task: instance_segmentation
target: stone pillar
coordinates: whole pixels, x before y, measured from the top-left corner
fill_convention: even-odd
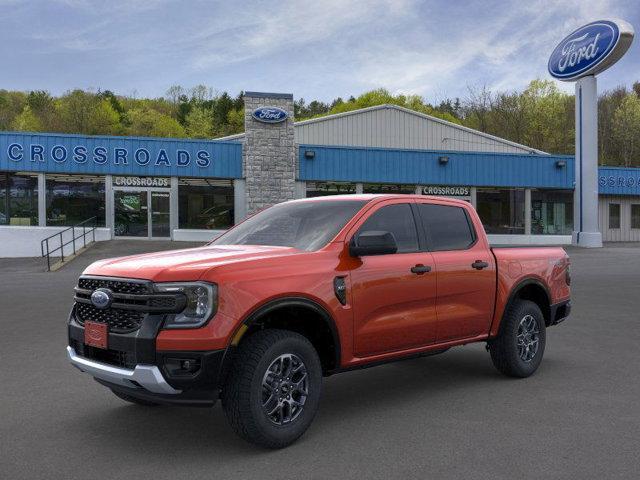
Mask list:
[[[243,172],[245,179],[246,214],[251,214],[259,210],[277,203],[296,198],[296,184],[297,158],[294,140],[293,94],[245,92],[244,100],[245,108],[245,142],[243,152]],[[264,123],[253,118],[253,112],[259,107],[276,107],[286,111],[288,116],[284,121],[273,123]]]

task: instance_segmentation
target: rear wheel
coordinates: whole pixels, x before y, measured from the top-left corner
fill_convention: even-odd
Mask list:
[[[524,378],[533,374],[540,365],[544,352],[546,340],[545,320],[538,305],[528,300],[517,300],[510,305],[504,315],[499,336],[489,342],[489,349],[494,366],[501,372],[508,376]]]
[[[272,329],[268,329],[253,334],[240,345],[231,371],[222,392],[222,404],[229,422],[236,433],[249,442],[268,448],[282,448],[292,443],[304,433],[311,423],[318,408],[322,379],[322,373],[320,361],[316,351],[310,342],[303,336],[291,331]]]
[[[119,398],[130,403],[142,406],[158,406],[158,404],[154,402],[140,399],[133,397],[119,391],[112,389],[112,392]]]

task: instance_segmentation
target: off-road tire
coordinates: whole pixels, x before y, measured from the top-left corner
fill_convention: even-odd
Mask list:
[[[525,300],[515,300],[507,309],[503,316],[499,335],[488,343],[490,355],[494,366],[502,373],[508,376],[522,378],[530,376],[538,369],[543,357],[546,341],[546,334],[544,317],[538,305],[531,301]],[[522,322],[531,317],[536,321],[538,344],[535,354],[529,361],[522,360],[518,345],[518,329]]]
[[[255,333],[242,341],[238,348],[237,354],[222,391],[222,405],[230,425],[237,434],[248,442],[267,448],[275,449],[286,447],[302,436],[313,420],[319,404],[322,382],[322,368],[317,352],[308,339],[301,335],[291,331],[276,329],[266,329]],[[294,355],[303,362],[308,378],[307,388],[308,392],[302,409],[296,418],[286,424],[278,425],[271,420],[263,407],[263,381],[270,366],[283,355]]]
[[[154,402],[140,399],[133,397],[119,391],[112,389],[112,392],[119,398],[127,402],[135,404],[141,406],[145,406],[149,407],[158,406],[159,404]]]

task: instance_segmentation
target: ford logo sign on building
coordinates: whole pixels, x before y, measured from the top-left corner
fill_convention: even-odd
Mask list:
[[[252,114],[253,118],[258,121],[265,123],[277,123],[285,121],[288,117],[288,113],[284,110],[280,108],[276,107],[259,107],[254,110]]]
[[[592,22],[577,29],[560,42],[551,55],[548,64],[549,73],[558,80],[571,81],[587,75],[595,75],[611,66],[621,58],[630,46],[634,33],[633,27],[625,21],[600,20]]]

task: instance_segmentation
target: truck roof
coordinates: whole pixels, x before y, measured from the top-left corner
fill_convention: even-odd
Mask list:
[[[449,202],[453,204],[464,205],[469,205],[468,201],[448,197],[417,194],[341,194],[339,195],[331,195],[298,199],[289,201],[292,202],[306,202],[329,201],[334,201],[338,200],[347,201],[363,201],[368,202],[374,200],[396,199],[399,198],[416,200],[417,199],[429,199]]]

